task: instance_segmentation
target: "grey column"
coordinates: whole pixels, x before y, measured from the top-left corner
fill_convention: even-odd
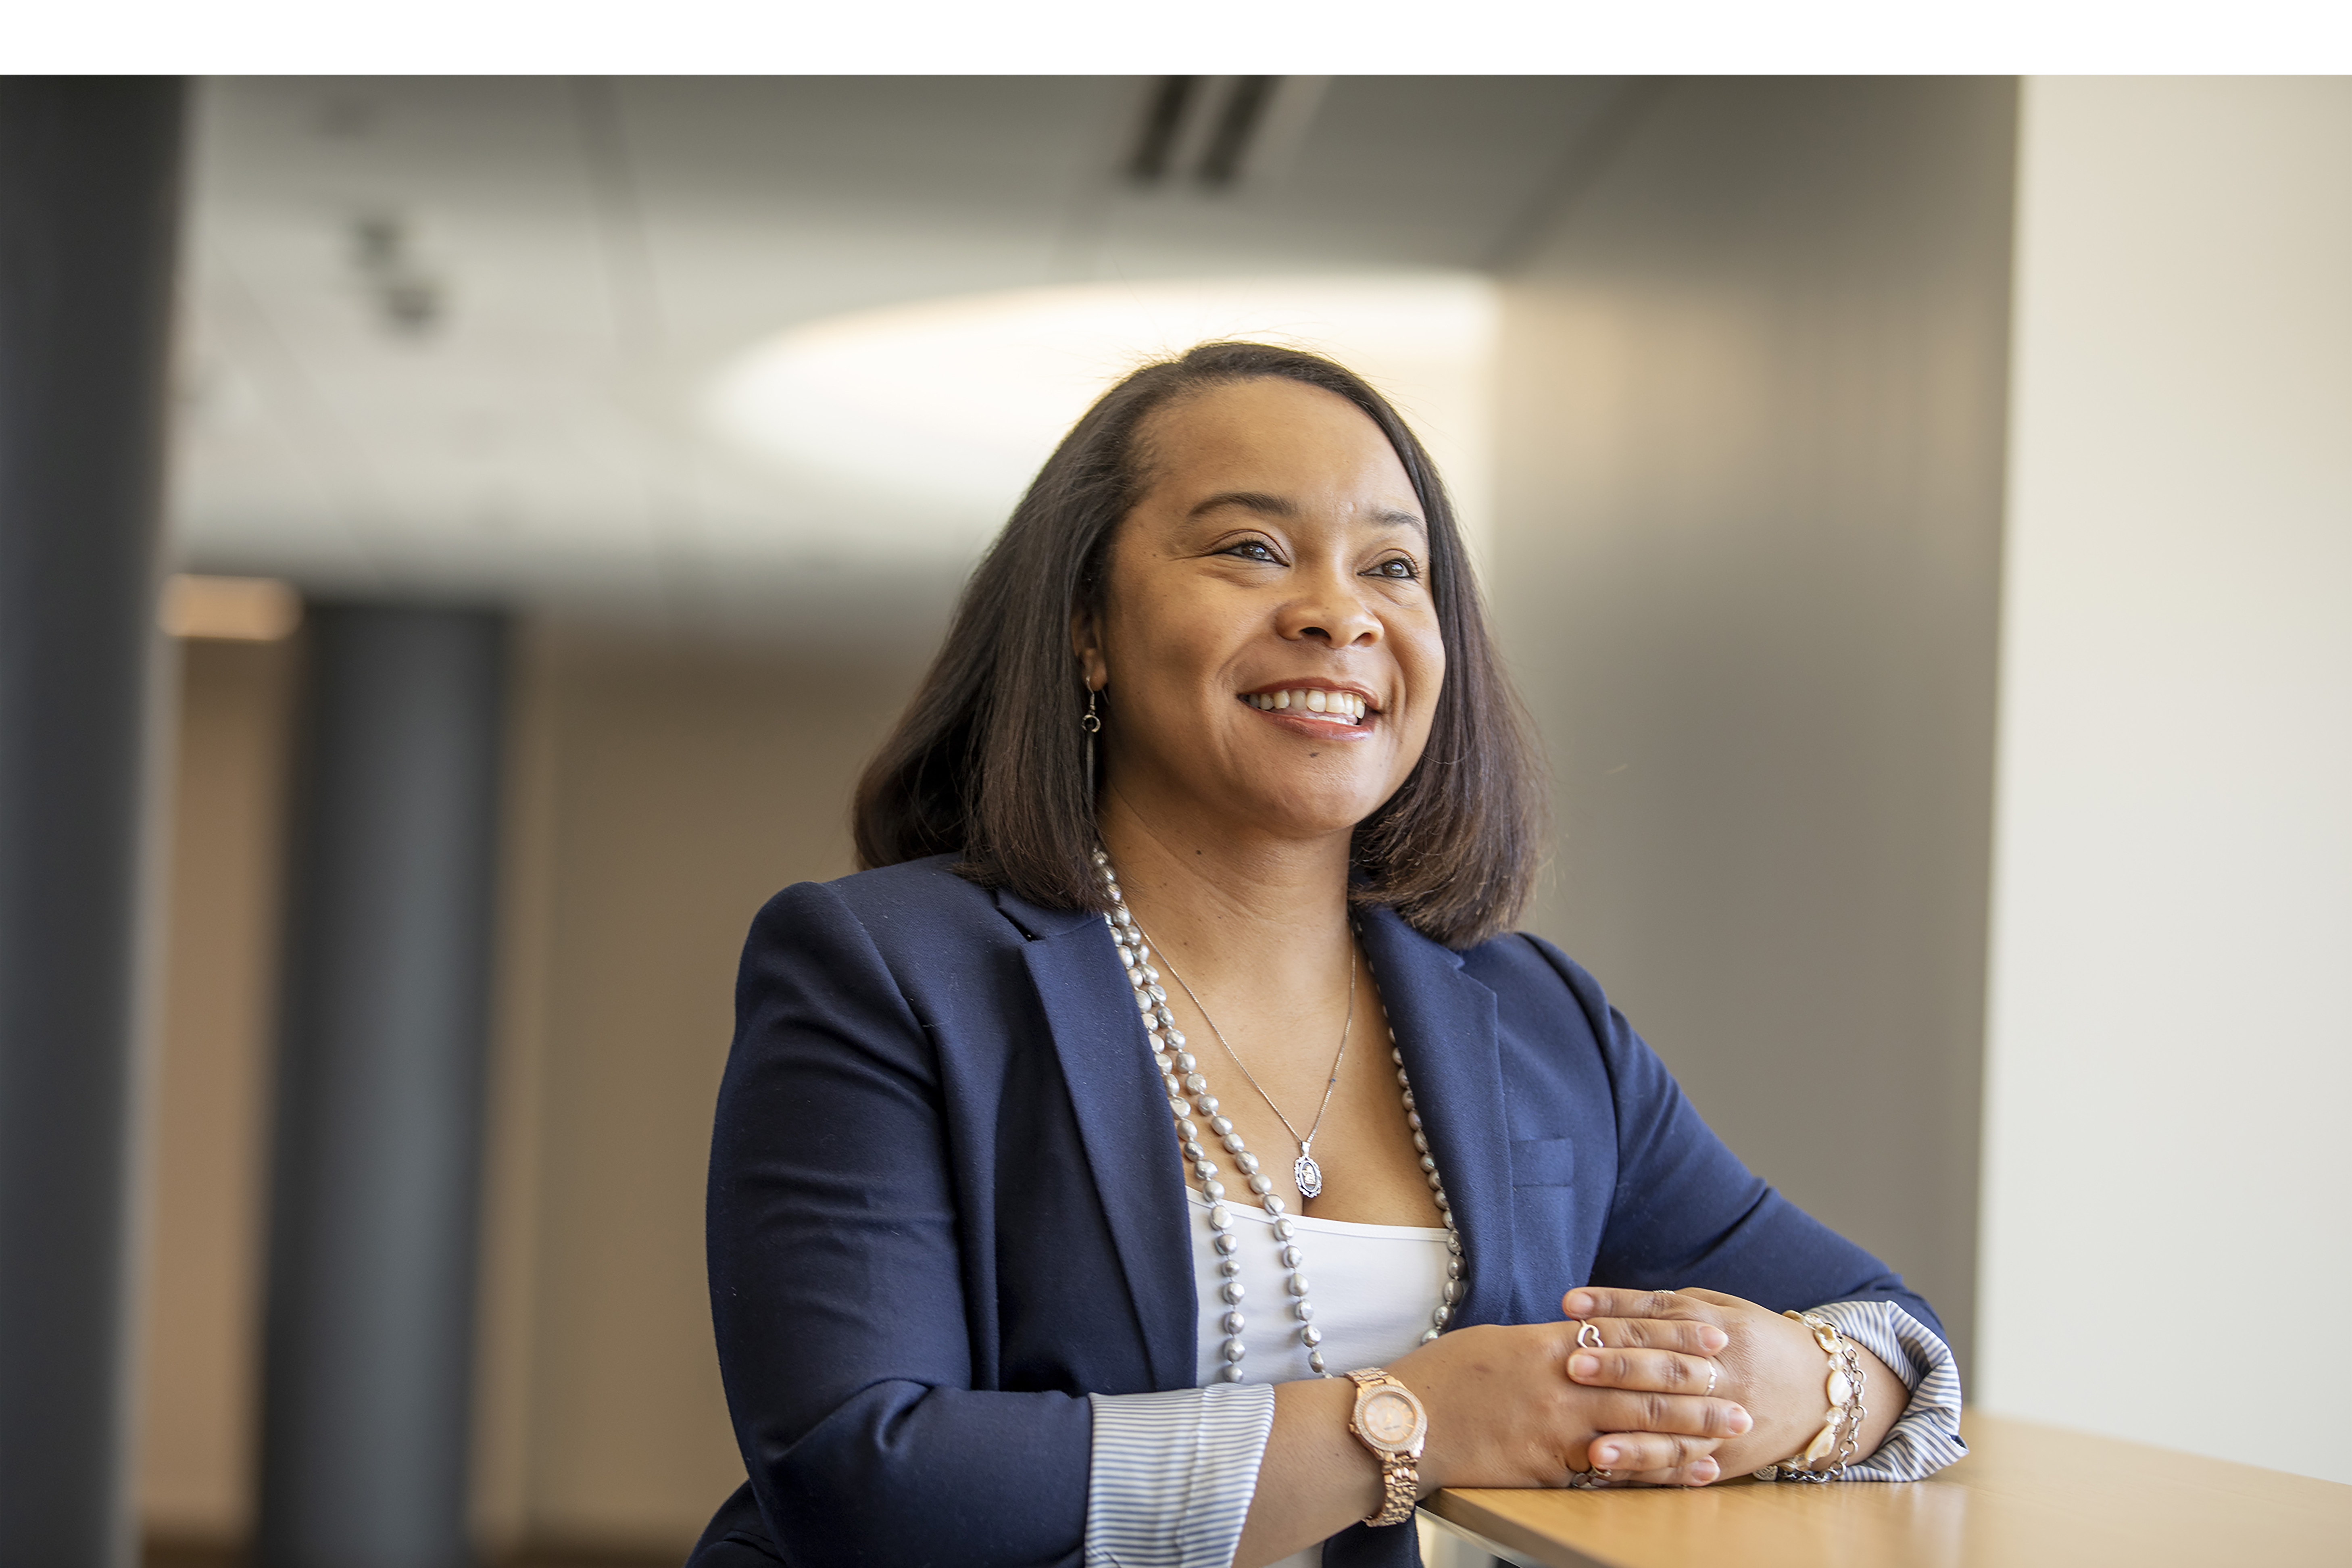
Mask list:
[[[78,1568],[128,1563],[132,1548],[127,1482],[129,1296],[139,896],[158,557],[163,393],[175,233],[183,92],[172,79],[0,79],[0,1563]]]
[[[265,1374],[259,1560],[265,1568],[457,1568],[467,1561],[466,1478],[500,742],[507,642],[504,616],[483,611],[348,605],[318,607],[309,620],[310,660],[282,994]]]

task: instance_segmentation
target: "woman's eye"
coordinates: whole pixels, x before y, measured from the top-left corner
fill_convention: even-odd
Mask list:
[[[1224,552],[1247,560],[1275,563],[1279,559],[1265,542],[1259,540],[1245,540],[1228,548]]]
[[[1417,578],[1418,574],[1413,563],[1408,558],[1397,557],[1381,562],[1372,569],[1372,574],[1401,580],[1412,580]]]

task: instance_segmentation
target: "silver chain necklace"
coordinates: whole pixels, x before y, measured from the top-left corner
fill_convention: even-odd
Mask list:
[[[1350,940],[1350,973],[1345,1024],[1324,1095],[1314,1121],[1307,1133],[1302,1136],[1236,1052],[1163,948],[1159,956],[1208,1024],[1220,1045],[1300,1147],[1294,1166],[1294,1181],[1302,1199],[1312,1199],[1323,1191],[1321,1170],[1311,1155],[1311,1147],[1334,1093],[1351,1031],[1356,993],[1358,954]],[[1139,940],[1142,937],[1141,927],[1137,926]]]
[[[1181,1146],[1210,1205],[1207,1216],[1223,1282],[1219,1294],[1226,1308],[1218,1321],[1225,1334],[1219,1381],[1244,1382],[1241,1363],[1246,1353],[1238,1237],[1218,1167],[1200,1136],[1204,1129],[1218,1140],[1271,1221],[1298,1336],[1314,1375],[1328,1376],[1296,1225],[1229,1118],[1224,1117],[1173,1018],[1144,936],[1126,905],[1108,855],[1097,847],[1091,858],[1112,909],[1107,917],[1164,1083]],[[1406,1119],[1432,1197],[1445,1227],[1446,1280],[1421,1342],[1433,1342],[1445,1327],[1463,1291],[1465,1259],[1460,1235],[1433,1156],[1391,1026],[1391,1046]]]

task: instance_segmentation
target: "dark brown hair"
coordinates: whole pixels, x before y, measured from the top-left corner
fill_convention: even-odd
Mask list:
[[[1051,907],[1104,910],[1087,859],[1096,839],[1078,721],[1087,698],[1069,637],[1075,610],[1099,607],[1111,537],[1150,483],[1141,428],[1151,415],[1208,387],[1266,377],[1286,378],[1343,396],[1382,429],[1410,477],[1428,527],[1431,588],[1447,664],[1425,751],[1405,783],[1353,833],[1353,900],[1392,907],[1421,932],[1456,949],[1490,938],[1516,919],[1532,889],[1542,827],[1539,772],[1526,721],[1498,662],[1449,499],[1424,449],[1389,403],[1354,373],[1309,353],[1253,342],[1218,342],[1138,370],[1102,395],[1046,461],[965,588],[942,646],[909,707],[859,782],[852,816],[860,867],[865,868],[955,851],[961,875]]]

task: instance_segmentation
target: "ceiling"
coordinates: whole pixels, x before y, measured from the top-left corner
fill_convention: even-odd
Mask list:
[[[749,352],[786,328],[916,301],[1065,285],[1297,276],[1360,277],[1488,270],[1551,205],[1554,188],[1625,87],[1613,78],[1184,79],[1098,77],[908,79],[235,79],[206,81],[198,100],[172,515],[180,559],[197,570],[286,575],[315,593],[491,599],[714,631],[843,637],[928,630],[993,521],[927,516],[904,492],[766,461],[706,416],[713,385]]]

